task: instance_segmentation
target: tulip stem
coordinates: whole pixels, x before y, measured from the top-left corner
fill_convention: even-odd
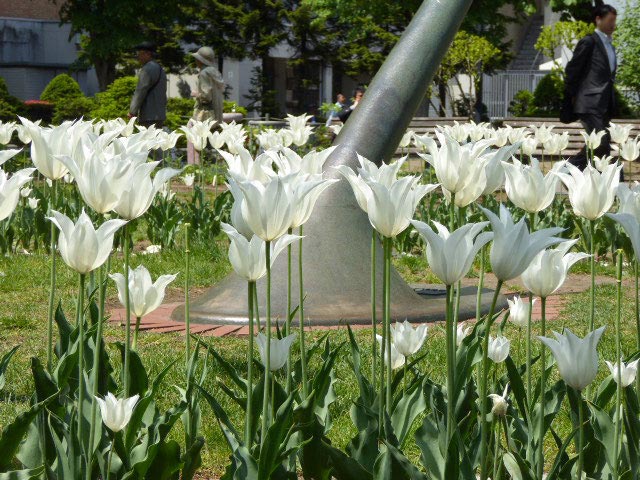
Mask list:
[[[450,209],[449,228],[451,234],[454,231],[455,227],[455,193],[451,193],[450,205]]]
[[[84,431],[83,425],[84,421],[83,413],[84,393],[85,386],[84,381],[84,349],[85,337],[83,313],[84,306],[84,295],[86,274],[79,273],[78,296],[76,314],[76,323],[79,331],[78,364],[78,404],[77,408],[78,414],[77,418],[78,424],[78,441],[81,447],[81,453],[84,445],[83,437]],[[87,465],[88,463],[89,456],[87,456]]]
[[[303,239],[299,238],[299,255],[298,262],[299,284],[299,322],[300,338],[301,362],[302,380],[303,398],[306,399],[309,394],[308,388],[307,367],[307,360],[304,324],[304,297],[303,274],[303,257],[302,253],[303,247]],[[303,230],[302,224],[299,228],[299,234],[302,238]]]
[[[476,320],[479,320],[481,317],[482,295],[482,291],[484,287],[484,282],[485,272],[486,266],[485,267],[486,248],[484,245],[480,251],[480,269],[478,286],[476,300]]]
[[[392,402],[391,387],[392,371],[391,352],[390,313],[390,278],[391,260],[392,238],[385,236],[384,243],[384,293],[384,318],[385,338],[387,351],[387,356],[386,360],[387,366],[386,389],[386,409],[388,414],[391,415]]]
[[[526,344],[526,371],[527,393],[527,399],[530,411],[533,407],[533,400],[532,374],[531,370],[532,366],[531,337],[532,339],[532,319],[533,299],[533,295],[530,291],[529,296],[529,308],[527,321]]]
[[[575,478],[581,479],[582,475],[584,460],[584,414],[582,392],[577,390],[578,396],[578,405],[579,425],[579,429],[577,450],[578,454],[577,471],[577,477]]]
[[[290,335],[291,323],[292,318],[291,314],[292,310],[292,246],[290,243],[287,247],[287,317],[285,323],[284,333],[285,337]],[[291,370],[292,364],[292,356],[291,349],[289,349],[287,359],[287,371],[286,390],[287,396],[290,394],[292,386]],[[292,234],[292,228],[288,228],[288,234]]]
[[[595,327],[595,220],[589,220],[590,240],[590,255],[591,253],[590,262],[591,285],[590,294],[590,309],[589,328],[588,332],[594,331]]]
[[[585,334],[594,330],[595,320],[595,220],[589,220],[590,242],[590,273],[591,277],[590,300],[590,308],[589,327]],[[591,390],[590,386],[587,386],[586,391],[586,397],[590,398],[590,394]]]
[[[376,249],[377,245],[376,230],[372,228],[371,247],[371,305],[372,327],[372,384],[375,389],[377,354],[377,342],[376,338],[377,332],[377,320],[376,297]],[[640,343],[640,335],[639,337],[639,345]]]
[[[613,454],[614,470],[614,479],[619,479],[619,464],[618,460],[619,452],[619,444],[621,429],[622,416],[620,415],[622,403],[622,381],[621,377],[622,373],[621,331],[622,288],[622,262],[623,252],[619,248],[617,251],[616,271],[617,303],[616,326],[616,360],[618,363],[616,383],[616,413],[614,416],[614,450]]]
[[[454,396],[455,381],[454,377],[455,373],[455,349],[453,312],[454,290],[452,285],[446,285],[446,341],[447,363],[447,445],[452,437],[454,429],[455,417],[455,394]]]
[[[537,468],[537,478],[542,478],[544,466],[544,414],[546,379],[546,357],[544,349],[542,347],[540,357],[541,365],[540,388],[540,413],[538,419],[538,433]],[[541,336],[546,336],[546,297],[541,297]]]
[[[637,342],[637,350],[640,350],[640,315],[639,278],[640,276],[638,259],[635,259],[634,263],[635,281],[635,298],[634,296],[635,311]],[[636,392],[640,401],[640,375],[636,375]]]
[[[255,324],[257,328],[255,329],[259,332],[261,329],[261,325],[259,315],[259,305],[257,291],[257,284],[254,284],[253,293],[253,300],[254,316]]]
[[[47,368],[50,373],[52,372],[53,356],[53,328],[55,301],[56,273],[56,241],[55,243],[57,229],[54,223],[50,221],[50,253],[51,257],[50,268],[50,289],[49,294],[48,317],[47,340]],[[56,195],[58,181],[52,180],[51,196],[49,203],[49,215],[52,215],[51,211],[55,208]]]
[[[245,430],[245,446],[250,451],[252,447],[251,429],[252,419],[252,399],[253,381],[252,377],[253,363],[254,334],[253,311],[254,307],[253,302],[253,290],[255,287],[255,282],[249,281],[247,289],[248,293],[247,297],[248,313],[249,339],[247,366],[247,396]]]
[[[136,316],[136,320],[133,337],[132,344],[132,350],[137,351],[137,346],[138,334],[141,321],[141,317],[140,316]]]
[[[130,388],[130,378],[129,371],[131,339],[131,323],[130,298],[129,273],[130,275],[129,258],[130,254],[129,249],[128,228],[128,224],[124,224],[123,229],[124,255],[124,272],[125,280],[124,284],[125,310],[125,350],[123,370],[124,394],[125,398],[129,398]]]
[[[189,236],[189,230],[190,224],[185,222],[185,350],[185,364],[188,372],[189,367],[190,353],[190,259]],[[137,338],[138,326],[137,324],[135,333],[136,337],[134,339],[134,346]]]
[[[112,442],[111,448],[109,452],[107,466],[106,480],[110,479],[111,468],[113,452],[115,449],[115,433],[113,433],[112,436]]]
[[[480,422],[482,426],[481,433],[480,455],[481,475],[481,480],[486,480],[489,475],[485,466],[485,460],[487,456],[488,445],[488,437],[489,431],[486,424],[486,418],[489,412],[488,405],[488,400],[487,387],[489,372],[488,354],[489,342],[489,335],[497,300],[504,280],[498,279],[491,306],[485,323],[482,354],[482,375],[480,379],[480,390],[481,412]]]
[[[270,404],[269,397],[271,353],[271,265],[271,241],[265,241],[266,267],[267,274],[266,297],[266,327],[265,378],[263,393],[262,419],[261,442],[261,447],[264,446],[268,427],[269,408]]]
[[[90,423],[89,448],[87,455],[86,479],[91,480],[92,466],[92,459],[94,447],[94,437],[96,425],[97,404],[96,397],[98,393],[98,382],[100,367],[103,331],[104,309],[104,303],[105,291],[103,287],[104,281],[104,271],[105,267],[101,266],[98,273],[99,289],[99,309],[97,329],[95,339],[94,352],[91,376],[92,399]]]

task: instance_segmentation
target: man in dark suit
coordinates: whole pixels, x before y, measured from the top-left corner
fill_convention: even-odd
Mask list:
[[[566,123],[579,119],[587,133],[606,130],[616,110],[616,103],[614,85],[617,63],[615,50],[612,43],[612,35],[616,26],[617,10],[613,7],[607,4],[596,7],[594,14],[596,29],[594,33],[585,37],[578,42],[572,57],[565,69],[565,100],[560,120]],[[575,156],[568,161],[583,170],[587,164],[586,146]],[[609,155],[611,150],[608,130],[599,147],[594,152],[595,156]]]

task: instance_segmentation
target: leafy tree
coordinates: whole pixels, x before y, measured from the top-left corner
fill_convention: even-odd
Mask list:
[[[640,105],[640,75],[637,74],[640,72],[640,4],[637,2],[627,2],[626,8],[622,19],[619,23],[615,36],[615,42],[620,59],[620,63],[617,73],[617,80],[622,87],[627,98],[636,104],[636,106]]]
[[[561,20],[580,20],[589,23],[593,23],[593,11],[595,7],[600,6],[606,3],[604,0],[550,0],[550,6],[554,12],[561,12]]]
[[[551,25],[544,26],[541,30],[540,34],[535,44],[536,50],[555,61],[555,50],[561,47],[565,47],[572,50],[578,40],[593,32],[595,28],[593,24],[579,21],[561,21]],[[561,67],[556,64],[556,68]]]
[[[95,66],[100,90],[104,91],[117,75],[116,67],[128,54],[131,59],[131,48],[143,40],[155,40],[160,46],[160,57],[176,60],[177,44],[171,42],[173,27],[177,19],[181,18],[183,10],[192,0],[180,2],[166,2],[162,0],[148,0],[140,1],[118,0],[50,0],[61,5],[59,12],[61,22],[71,23],[71,35],[81,34],[81,61]]]

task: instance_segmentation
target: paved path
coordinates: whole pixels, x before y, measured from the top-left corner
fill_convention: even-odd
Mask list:
[[[142,319],[140,328],[141,332],[166,333],[176,332],[185,335],[185,323],[172,321],[170,317],[172,311],[182,303],[166,303]],[[551,321],[557,319],[566,301],[566,296],[588,290],[590,286],[590,276],[582,274],[570,274],[567,279],[564,286],[555,294],[547,298],[547,320]],[[231,336],[246,336],[249,332],[248,326],[230,325],[213,325],[191,324],[191,334],[216,337]],[[115,324],[124,326],[125,317],[124,308],[112,310],[110,321]],[[504,294],[510,298],[520,291],[524,291],[524,287],[517,281],[510,282]],[[611,277],[599,276],[596,280],[597,285],[615,284],[615,279]],[[532,316],[535,321],[541,319],[540,301],[535,301]],[[308,327],[308,330],[328,330],[344,328],[344,324],[324,327]],[[485,281],[485,287],[492,288],[496,286],[496,278],[488,274]],[[477,279],[465,279],[464,285],[477,285]],[[369,325],[353,325],[353,329],[369,328]],[[131,322],[135,325],[135,318]]]

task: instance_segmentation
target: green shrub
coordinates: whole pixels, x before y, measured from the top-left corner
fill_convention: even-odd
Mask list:
[[[246,108],[239,105],[236,102],[232,101],[224,100],[223,108],[223,112],[226,113],[233,113],[231,112],[241,113],[246,117],[248,112]]]
[[[41,100],[28,100],[24,102],[26,109],[26,117],[33,121],[41,120],[43,125],[51,123],[52,121],[54,110],[54,106],[52,102]]]
[[[5,78],[0,77],[0,121],[17,121],[16,115],[25,115],[26,110],[23,103],[15,97],[9,94],[8,88],[4,79]]]
[[[91,118],[102,119],[110,119],[119,118],[127,119],[130,103],[137,84],[137,78],[133,75],[116,79],[112,84],[107,87],[106,91],[96,94],[94,107],[90,112]]]
[[[516,117],[522,117],[531,116],[535,115],[534,99],[534,95],[531,91],[527,90],[519,90],[515,95],[512,101],[510,102],[509,113]]]
[[[60,102],[55,105],[52,122],[55,124],[59,124],[66,120],[74,120],[82,117],[86,119],[90,117],[90,113],[95,107],[95,102],[90,98],[83,96],[75,98],[71,98],[64,102]]]
[[[558,116],[562,104],[564,92],[564,82],[562,75],[559,71],[552,71],[541,79],[534,92],[533,104],[535,108],[535,114],[542,116]]]
[[[40,97],[40,100],[48,101],[54,104],[65,102],[71,99],[79,98],[84,96],[79,85],[72,77],[67,74],[60,74],[53,78],[45,88]]]

